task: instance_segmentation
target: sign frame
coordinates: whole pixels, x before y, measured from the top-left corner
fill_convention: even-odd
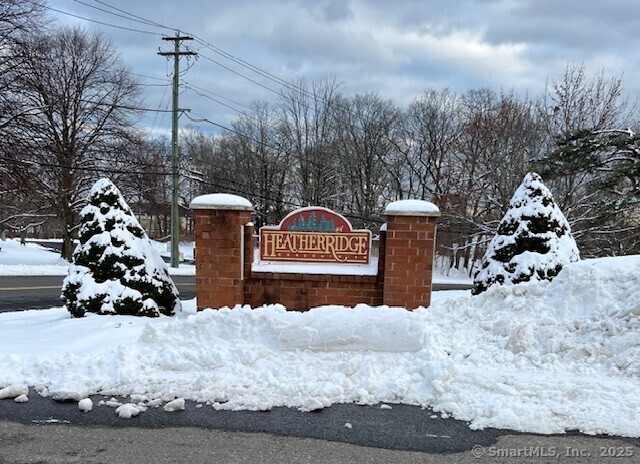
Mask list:
[[[325,207],[305,207],[297,209],[290,213],[281,220],[278,226],[262,226],[259,231],[259,258],[261,263],[270,264],[324,264],[347,265],[369,265],[371,261],[372,235],[370,229],[353,229],[351,223],[342,215]]]

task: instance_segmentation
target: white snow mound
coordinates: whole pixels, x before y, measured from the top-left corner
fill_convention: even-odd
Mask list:
[[[184,410],[185,408],[185,399],[183,398],[178,398],[176,399],[171,401],[164,405],[164,410],[168,412],[172,412]]]
[[[91,411],[93,408],[93,401],[89,398],[84,398],[78,402],[78,408],[80,411],[87,412]]]
[[[141,408],[135,404],[129,403],[125,403],[127,404],[123,404],[116,408],[115,412],[120,418],[129,419],[136,416],[141,412]]]
[[[435,292],[431,308],[409,312],[395,308],[360,306],[355,308],[323,307],[304,313],[288,312],[280,304],[258,308],[241,307],[195,312],[195,301],[187,302],[182,317],[150,319],[119,316],[72,319],[61,309],[0,314],[0,386],[38,385],[42,391],[83,392],[81,399],[94,394],[169,402],[177,398],[212,404],[214,409],[266,410],[281,405],[310,411],[344,401],[365,404],[411,404],[432,407],[439,415],[469,421],[472,428],[495,427],[535,433],[561,433],[568,430],[638,437],[640,432],[640,256],[580,261],[567,265],[553,281],[532,282],[509,286],[494,286],[475,298],[467,292]],[[130,404],[118,405],[119,415],[131,417],[153,404]]]
[[[21,384],[12,384],[0,389],[0,399],[14,399],[22,395],[28,395],[29,389],[27,385]]]

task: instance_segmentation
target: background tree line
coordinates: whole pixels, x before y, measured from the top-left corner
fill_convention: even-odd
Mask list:
[[[481,88],[459,93],[446,89],[428,89],[404,106],[373,93],[346,94],[337,78],[327,77],[311,82],[301,79],[283,88],[276,102],[255,101],[220,134],[210,133],[210,127],[192,125],[181,131],[181,202],[185,208],[195,195],[217,191],[245,195],[256,207],[256,225],[275,223],[295,207],[310,205],[327,206],[351,218],[355,225],[376,228],[385,220],[381,213],[389,201],[407,198],[426,199],[438,205],[443,214],[439,227],[439,254],[448,260],[448,265],[469,270],[507,208],[509,199],[528,171],[540,171],[571,224],[583,256],[638,253],[638,153],[634,131],[637,127],[636,107],[624,97],[621,76],[588,75],[582,65],[569,64],[562,77],[548,82],[542,95],[533,96]],[[0,12],[0,230],[14,232],[42,224],[50,234],[54,226],[64,240],[63,256],[70,257],[78,223],[78,209],[92,183],[99,177],[110,177],[121,189],[137,215],[144,216],[149,232],[157,238],[169,235],[169,193],[170,147],[167,139],[150,139],[141,128],[140,86],[107,37],[81,28],[59,28],[47,23],[42,4],[32,0],[4,0]]]
[[[284,90],[276,103],[255,102],[250,110],[236,119],[222,135],[206,135],[194,127],[183,133],[182,151],[202,180],[193,192],[227,191],[247,196],[256,207],[258,225],[276,222],[295,206],[316,205],[330,207],[350,217],[356,224],[374,228],[384,220],[381,213],[388,202],[409,197],[435,202],[444,214],[439,225],[439,255],[447,257],[451,266],[470,270],[507,209],[509,200],[527,172],[540,171],[572,225],[584,256],[638,253],[638,211],[634,199],[637,182],[638,151],[633,151],[634,133],[626,129],[637,127],[636,108],[624,97],[621,77],[608,78],[602,73],[587,75],[582,65],[568,65],[562,78],[548,83],[543,94],[537,97],[482,88],[458,94],[446,89],[429,89],[403,107],[374,93],[344,95],[337,80],[329,77],[310,83],[300,79],[294,86],[300,90]],[[619,158],[626,149],[626,163],[617,162],[615,177],[610,164],[595,165],[605,156],[612,160]],[[594,141],[613,129],[618,138],[613,145]]]

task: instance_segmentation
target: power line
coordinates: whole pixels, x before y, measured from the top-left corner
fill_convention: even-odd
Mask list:
[[[352,109],[333,101],[331,101],[277,76],[210,43],[195,34],[192,34],[195,40],[204,47],[225,58],[236,63],[245,68],[289,90],[294,91],[321,102],[330,107],[336,108],[343,112],[352,113]],[[73,0],[76,2],[98,10],[110,14],[143,24],[165,29],[181,31],[179,28],[173,28],[134,14],[120,8],[115,7],[99,0],[92,0],[109,8],[124,14],[115,13],[89,4],[80,0]],[[207,56],[199,54],[204,58],[238,76],[276,95],[281,96],[281,91],[276,90],[245,75]],[[306,102],[299,102],[308,109],[318,109],[315,105],[310,104]],[[114,27],[122,27],[81,17],[83,19]],[[149,34],[159,35],[148,31],[141,31],[136,29],[124,28],[126,29]],[[64,14],[73,14],[53,9]]]
[[[155,129],[155,126],[158,115],[159,114],[161,114],[160,125],[164,120],[164,119],[166,112],[159,113],[161,112],[156,112],[153,120],[151,129],[152,133]],[[162,95],[158,109],[161,109],[168,87],[165,87]],[[165,106],[165,110],[168,110],[169,102],[170,101],[167,101],[167,105]]]
[[[279,84],[300,92],[306,93],[310,93],[299,87],[285,80],[280,78],[269,72],[244,60],[233,55],[203,39],[195,34],[191,34],[198,43],[220,55],[258,74]],[[92,0],[96,3],[100,4],[118,12],[117,13],[98,7],[90,5],[83,1],[79,0],[73,0],[76,2],[109,14],[146,25],[152,26],[164,29],[176,31],[181,31],[181,29],[168,26],[132,13],[123,9],[110,5],[103,1],[99,0]]]
[[[171,83],[159,84],[155,84],[142,83],[138,84],[144,87],[168,87],[172,85]]]
[[[198,123],[206,123],[214,126],[264,147],[268,148],[277,152],[286,152],[287,156],[320,169],[322,170],[327,168],[326,165],[309,158],[304,158],[304,157],[282,148],[283,147],[278,147],[257,139],[249,135],[240,132],[227,126],[215,122],[203,116],[191,111],[191,113],[200,119],[195,119],[189,114],[185,113],[185,116],[193,122]],[[250,116],[244,115],[250,118],[256,120]]]
[[[178,29],[169,27],[156,22],[136,15],[127,11],[114,6],[110,5],[105,2],[98,0],[92,0],[97,3],[108,7],[116,11],[118,11],[138,20],[137,22],[148,25],[180,32]]]
[[[154,25],[149,23],[144,21],[133,19],[123,14],[116,13],[94,5],[89,4],[81,0],[73,0],[74,2],[88,7],[96,10],[104,12],[108,14],[122,18],[130,21],[135,22],[141,23],[147,25]]]
[[[125,170],[90,167],[70,167],[59,164],[30,160],[20,160],[4,157],[0,157],[0,159],[8,163],[30,166],[36,165],[42,167],[63,169],[71,171],[94,172],[98,173],[121,174],[135,174],[131,169]],[[145,171],[145,172],[141,174],[145,175],[170,176],[171,172],[155,172]],[[150,165],[143,165],[148,167]]]
[[[85,99],[78,99],[77,101],[84,103],[92,104],[98,106],[106,106],[110,108],[119,109],[124,109],[134,111],[148,112],[161,113],[171,113],[171,110],[164,110],[152,108],[140,107],[129,105],[122,105],[106,102],[102,102]],[[64,95],[52,93],[48,95],[59,97],[64,97]]]
[[[206,60],[211,62],[246,80],[267,90],[281,97],[281,93],[247,76],[209,57],[201,53],[198,54]]]
[[[90,22],[127,31],[157,36],[161,36],[161,34],[154,32],[137,29],[113,24],[89,18],[72,13],[49,6],[45,4],[41,4],[47,9],[65,15]],[[28,2],[35,5],[36,3],[30,0],[24,0]]]
[[[313,94],[300,87],[293,84],[258,67],[219,48],[199,37],[194,35],[196,41],[205,47],[221,56],[234,62],[250,70],[259,75],[288,88],[313,97]]]
[[[223,99],[239,106],[241,106],[250,110],[252,109],[251,107],[247,105],[229,98],[215,93],[198,86],[189,82],[184,82],[184,85],[200,91],[212,96],[215,97]]]
[[[184,85],[184,89],[185,88],[192,91],[201,97],[206,98],[219,104],[223,106],[239,113],[243,113],[243,110],[240,110],[219,100],[200,91],[188,85]]]
[[[265,143],[250,136],[237,131],[226,126],[215,122],[192,111],[192,113],[200,119],[196,119],[192,118],[190,114],[186,113],[185,114],[186,117],[193,122],[197,123],[202,122],[218,127],[224,130],[256,143],[270,149],[277,151],[281,151],[282,149]]]
[[[166,76],[163,78],[151,76],[139,73],[133,72],[129,72],[133,75],[144,78],[149,79],[161,81],[167,81],[167,77]]]
[[[354,115],[354,111],[347,106],[336,101],[330,100],[307,90],[276,77],[277,76],[270,77],[269,73],[247,63],[242,60],[229,58],[223,53],[219,52],[212,48],[211,49],[215,52],[266,78],[279,84],[288,90],[294,91],[315,101],[319,101],[328,107],[339,111],[344,114]],[[280,97],[283,96],[282,90],[276,90],[247,76],[246,75],[223,64],[216,60],[205,55],[201,52],[198,53],[201,57],[258,86]],[[303,100],[298,103],[308,109],[317,111],[318,108],[316,103],[311,103]],[[361,116],[363,111],[357,110],[355,114]]]

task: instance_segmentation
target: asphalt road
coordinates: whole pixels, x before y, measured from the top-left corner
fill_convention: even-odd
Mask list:
[[[31,309],[40,309],[61,306],[60,293],[64,276],[0,276],[0,312]],[[182,300],[195,298],[195,276],[171,276],[178,289]]]
[[[61,306],[60,291],[64,276],[0,276],[0,312],[33,309],[41,309]],[[180,293],[180,298],[184,300],[195,298],[195,276],[171,276]],[[463,284],[435,284],[433,290],[448,290],[467,289],[471,287]]]
[[[335,405],[317,412],[305,413],[286,408],[276,408],[267,412],[235,411],[216,411],[206,405],[200,408],[188,401],[185,411],[169,413],[160,409],[151,409],[132,419],[119,419],[111,407],[98,405],[89,413],[79,412],[75,402],[59,403],[31,392],[29,403],[17,404],[10,400],[0,401],[0,463],[152,463],[255,463],[343,463],[389,463],[394,462],[421,463],[438,462],[453,463],[490,462],[513,463],[533,462],[618,463],[637,463],[640,455],[640,439],[588,436],[576,433],[548,436],[521,434],[493,429],[472,431],[465,422],[442,418],[431,410],[405,405],[392,405],[392,409],[350,404]],[[103,397],[93,397],[95,403]]]

